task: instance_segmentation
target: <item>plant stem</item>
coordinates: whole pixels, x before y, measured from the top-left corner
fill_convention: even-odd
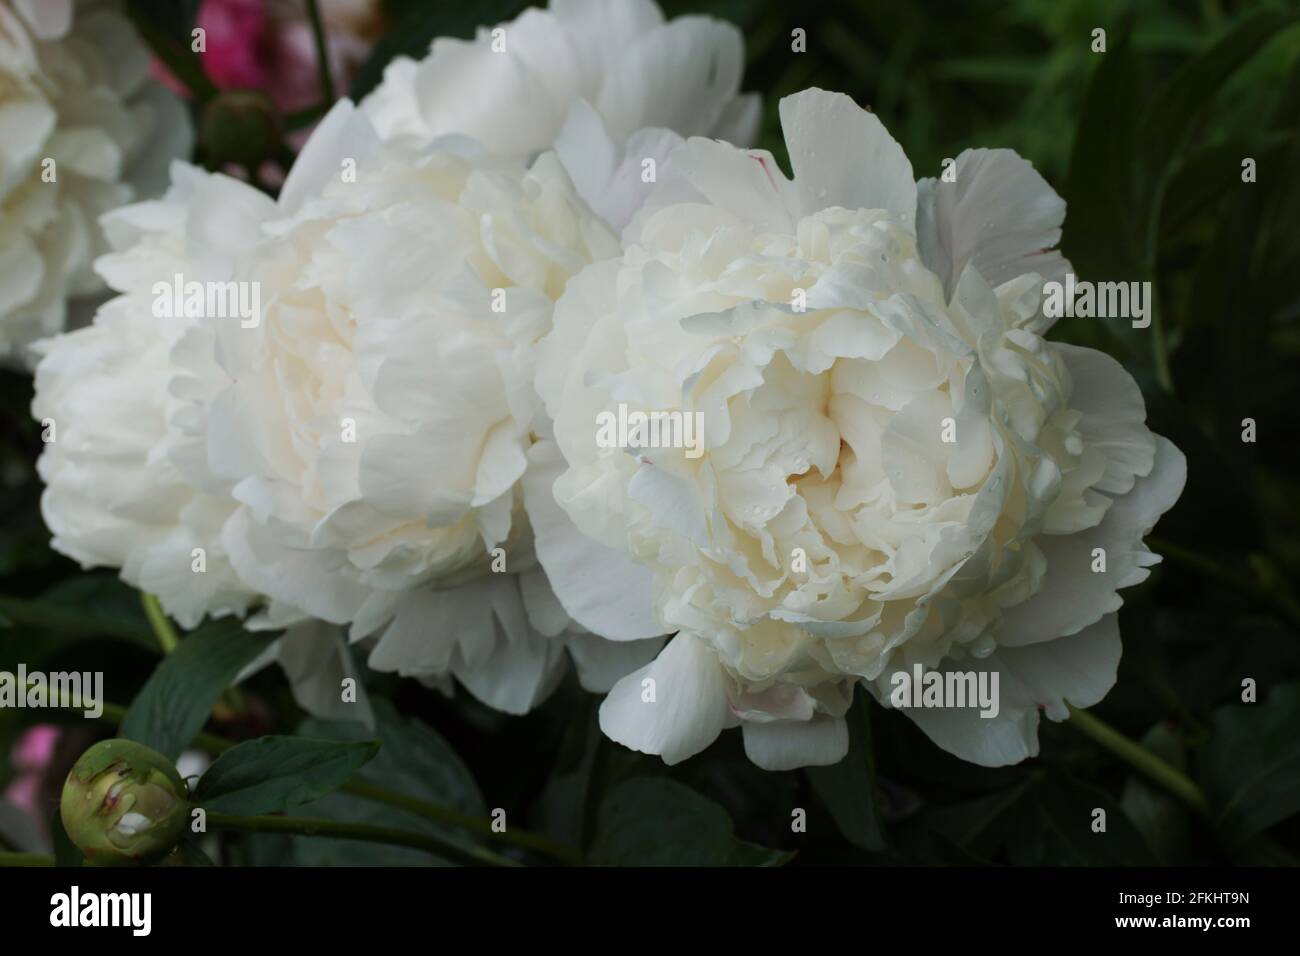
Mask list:
[[[163,610],[156,596],[145,592],[141,591],[141,599],[147,617],[164,655],[170,654],[179,643],[179,639],[174,628]]]
[[[586,861],[578,849],[533,832],[516,828],[495,832],[489,819],[472,816],[451,808],[354,779],[343,785],[341,792],[404,810],[432,821],[461,828],[490,838],[504,844],[515,846],[548,856],[566,864],[583,865]],[[202,731],[191,741],[195,745],[218,755],[234,747],[236,742]],[[104,701],[102,719],[117,725],[125,718],[126,708]],[[84,710],[78,701],[66,701],[59,704],[63,709]]]
[[[1168,791],[1201,816],[1209,816],[1209,805],[1203,793],[1190,778],[1143,747],[1123,735],[1094,715],[1067,704],[1071,725],[1084,735],[1155,783]]]
[[[321,90],[325,102],[331,104],[335,101],[335,92],[329,64],[328,49],[325,32],[317,0],[306,0],[306,5],[315,44]]]
[[[405,810],[430,820],[454,826],[520,847],[544,854],[567,864],[582,865],[585,861],[581,852],[575,848],[530,831],[508,829],[500,832],[494,831],[490,820],[465,814],[457,810],[379,787],[354,778],[339,789],[343,792]]]
[[[514,867],[522,864],[484,848],[459,844],[436,836],[388,827],[339,821],[322,818],[263,815],[255,816],[241,816],[217,812],[207,812],[207,824],[211,829],[253,833],[278,833],[302,836],[315,836],[356,840],[412,848],[432,852],[446,859],[467,865]]]
[[[56,864],[53,856],[44,854],[0,851],[0,867],[52,867]]]
[[[107,702],[100,702],[102,709],[101,718],[115,725],[119,725],[126,717],[126,708]],[[56,705],[59,709],[81,711],[88,709],[87,702],[82,699],[60,701]],[[29,681],[28,688],[36,686]]]

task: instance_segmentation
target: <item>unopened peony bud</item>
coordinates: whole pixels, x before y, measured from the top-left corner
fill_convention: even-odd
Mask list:
[[[67,776],[61,799],[61,817],[70,840],[83,852],[90,863],[97,865],[127,865],[154,862],[175,847],[185,827],[188,789],[170,762],[152,749],[131,741],[116,739],[98,743],[84,753]]]
[[[220,94],[210,102],[204,110],[200,123],[200,142],[209,156],[209,165],[214,167],[229,162],[253,167],[274,154],[281,141],[280,118],[275,106],[267,94],[254,90],[232,90]]]

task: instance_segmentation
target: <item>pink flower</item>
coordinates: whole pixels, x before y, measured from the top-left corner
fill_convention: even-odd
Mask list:
[[[41,819],[36,805],[42,776],[52,757],[61,732],[59,727],[52,725],[37,725],[30,728],[21,735],[11,755],[12,764],[17,772],[16,777],[2,795],[6,801],[30,814],[35,819]]]
[[[289,112],[313,106],[323,98],[311,26],[302,0],[203,0],[195,24],[205,31],[204,70],[219,89],[250,88],[266,91],[282,111]],[[379,33],[382,25],[379,0],[321,0],[322,17],[326,34],[331,73],[337,93],[342,94]],[[155,72],[174,89],[182,89],[161,64],[155,63]]]

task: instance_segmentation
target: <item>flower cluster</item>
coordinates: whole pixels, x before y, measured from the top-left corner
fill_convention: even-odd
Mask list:
[[[88,327],[41,343],[34,414],[59,430],[39,462],[55,547],[86,565],[114,566],[188,626],[208,615],[245,614],[248,627],[284,631],[275,653],[309,710],[340,714],[337,682],[353,668],[346,643],[365,645],[370,665],[523,714],[553,690],[571,658],[584,688],[605,694],[600,724],[611,739],[674,763],[705,749],[725,727],[742,726],[747,754],[768,770],[836,762],[847,750],[844,715],[859,683],[887,707],[896,674],[977,669],[999,674],[1003,698],[992,720],[971,709],[905,710],[938,744],[968,760],[996,766],[1036,754],[1039,710],[1056,719],[1099,700],[1116,680],[1118,590],[1143,580],[1156,559],[1141,539],[1179,496],[1186,468],[1176,448],[1147,430],[1141,392],[1114,359],[1049,340],[1042,285],[1070,271],[1057,251],[1066,207],[1028,163],[1008,150],[968,150],[955,160],[953,181],[917,180],[903,151],[876,117],[842,95],[809,89],[779,104],[793,178],[765,151],[748,150],[759,102],[739,92],[743,45],[735,28],[702,16],[666,21],[651,0],[559,0],[465,41],[438,39],[424,60],[398,59],[362,104],[338,103],[310,138],[275,200],[238,180],[177,162],[163,198],[117,209],[102,220],[111,247],[97,271],[116,293]],[[617,445],[599,422],[655,421],[655,440]],[[196,308],[175,309],[170,289],[199,288]],[[204,289],[251,307],[214,314]],[[670,426],[699,423],[688,448]]]

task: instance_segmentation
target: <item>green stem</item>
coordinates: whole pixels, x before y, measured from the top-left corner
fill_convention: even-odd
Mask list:
[[[179,639],[174,628],[163,610],[156,596],[142,591],[141,598],[146,615],[164,655],[170,654],[179,643]]]
[[[326,102],[332,104],[335,100],[335,92],[329,64],[328,48],[322,19],[317,0],[306,0],[306,5],[315,44],[320,79],[321,91]]]
[[[537,852],[567,864],[582,865],[586,862],[582,853],[575,848],[530,831],[513,828],[500,832],[493,831],[491,820],[465,814],[455,809],[393,791],[355,779],[343,785],[341,792],[401,809],[438,823],[461,828],[506,844]],[[202,731],[191,742],[218,756],[235,746],[236,742]],[[126,708],[104,701],[102,719],[117,725],[125,718]],[[60,704],[63,709],[83,710],[78,701],[67,701]]]
[[[355,840],[405,847],[428,851],[449,860],[467,865],[511,867],[520,866],[518,862],[481,847],[459,844],[436,836],[388,827],[318,818],[263,815],[255,816],[242,816],[209,811],[206,820],[209,829],[254,833],[276,833],[310,837],[314,836]]]
[[[1087,737],[1149,779],[1172,794],[1201,816],[1209,816],[1209,805],[1203,793],[1190,778],[1143,747],[1126,737],[1092,714],[1067,704],[1071,725]]]
[[[354,778],[340,788],[342,792],[411,812],[424,818],[457,827],[516,846],[544,854],[566,864],[581,865],[585,862],[582,854],[575,848],[536,833],[515,829],[509,829],[499,832],[494,831],[490,820],[465,814],[454,809],[385,789]]]
[[[53,856],[44,854],[0,851],[0,867],[52,867],[56,864]]]

